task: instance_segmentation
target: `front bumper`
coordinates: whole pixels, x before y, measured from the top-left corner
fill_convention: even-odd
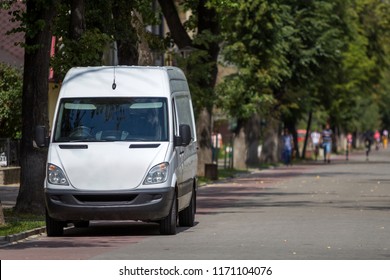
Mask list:
[[[49,216],[54,219],[62,221],[105,220],[132,220],[155,221],[160,220],[168,216],[172,203],[174,192],[174,188],[170,187],[142,190],[110,192],[62,190],[45,189],[45,196],[46,206]]]

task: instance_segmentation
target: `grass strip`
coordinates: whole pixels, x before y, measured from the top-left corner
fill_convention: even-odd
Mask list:
[[[7,208],[3,209],[5,221],[5,225],[0,225],[0,236],[6,236],[23,232],[37,228],[45,226],[45,218],[43,215],[23,214],[15,213],[14,208]]]

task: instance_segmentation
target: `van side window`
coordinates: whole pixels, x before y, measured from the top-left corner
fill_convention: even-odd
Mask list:
[[[190,100],[189,96],[185,95],[180,95],[175,97],[175,106],[177,113],[178,123],[179,125],[184,124],[190,125],[192,137],[195,139],[196,138],[196,134],[193,117],[191,100]]]

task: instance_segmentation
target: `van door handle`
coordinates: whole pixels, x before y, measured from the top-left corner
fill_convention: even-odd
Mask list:
[[[180,155],[184,154],[184,151],[180,151],[179,155],[180,153]]]

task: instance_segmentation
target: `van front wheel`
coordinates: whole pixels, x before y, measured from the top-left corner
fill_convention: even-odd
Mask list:
[[[64,231],[64,222],[56,220],[50,217],[48,213],[46,211],[46,228],[47,236],[51,237],[56,236],[62,236]]]
[[[191,200],[189,206],[181,211],[180,213],[179,211],[179,225],[185,227],[190,227],[194,226],[195,221],[196,205],[196,194],[195,190],[193,190]]]
[[[177,204],[176,193],[173,197],[172,205],[168,216],[162,220],[160,222],[160,234],[165,235],[174,235],[176,234],[177,224]]]

